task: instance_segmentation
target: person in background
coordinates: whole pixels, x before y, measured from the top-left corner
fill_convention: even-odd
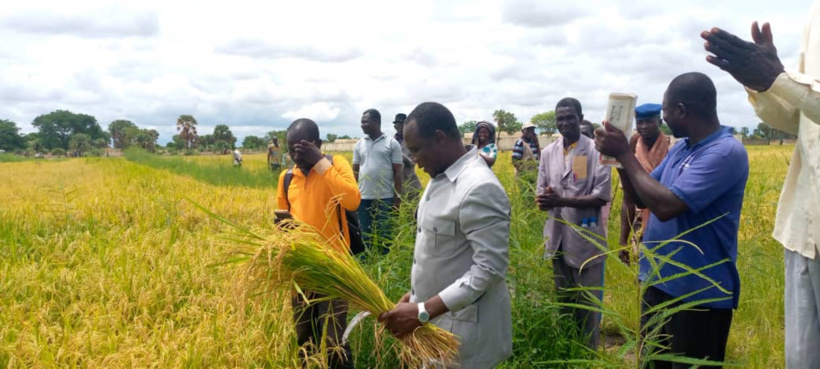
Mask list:
[[[493,125],[486,121],[482,121],[477,124],[475,132],[472,138],[472,145],[475,145],[478,151],[478,154],[482,157],[489,167],[493,166],[497,158],[498,151],[495,142],[495,129]]]
[[[519,183],[521,190],[522,197],[527,202],[531,202],[534,197],[538,171],[538,165],[541,152],[539,141],[535,132],[536,126],[529,121],[522,126],[522,136],[514,143],[512,155],[512,162],[516,171],[516,179]]]
[[[777,54],[770,25],[766,22],[760,29],[756,21],[752,26],[752,42],[747,42],[721,29],[715,28],[700,34],[706,40],[705,49],[714,55],[707,56],[707,61],[726,71],[747,89],[750,101],[759,117],[773,128],[796,135],[798,139],[780,197],[773,235],[785,248],[785,355],[787,368],[820,368],[820,273],[820,258],[818,254],[820,243],[820,81],[820,2],[815,1],[804,32],[797,71],[786,72]]]
[[[406,118],[406,114],[400,113],[396,115],[393,123],[396,133],[394,137],[401,146],[403,164],[402,173],[402,178],[404,194],[403,201],[412,204],[416,203],[421,191],[421,183],[415,172],[415,163],[411,154],[404,143],[403,132],[404,125]]]
[[[453,114],[443,105],[436,103],[422,103],[410,113],[404,131],[406,144],[420,167],[432,177],[419,204],[418,226],[409,290],[392,310],[382,314],[378,318],[393,335],[400,337],[410,333],[423,324],[433,324],[456,335],[461,343],[455,368],[486,369],[496,367],[512,354],[512,320],[510,294],[506,282],[509,261],[510,203],[505,191],[495,175],[473,146],[465,147]],[[441,368],[437,363],[427,363],[428,368]]]
[[[367,250],[373,250],[375,246],[379,246],[381,253],[386,254],[389,250],[389,246],[392,236],[393,210],[399,208],[403,191],[402,171],[403,161],[401,145],[398,141],[382,132],[381,127],[381,115],[376,109],[369,109],[363,113],[361,120],[361,127],[365,136],[355,144],[353,155],[353,170],[361,193],[362,203],[357,212],[362,229],[362,237]]]
[[[730,128],[721,126],[717,114],[717,93],[713,81],[703,73],[691,72],[679,76],[672,80],[665,93],[662,107],[663,118],[679,141],[656,169],[648,173],[632,151],[623,132],[607,123],[596,131],[596,145],[602,154],[616,158],[624,169],[618,169],[624,190],[640,208],[650,208],[650,218],[644,233],[644,243],[652,252],[641,254],[639,280],[646,285],[643,297],[642,332],[646,334],[657,327],[647,325],[658,315],[648,311],[654,308],[673,309],[689,302],[695,306],[674,313],[660,329],[664,346],[659,352],[718,362],[723,362],[734,310],[738,305],[741,287],[737,267],[737,246],[740,217],[749,170],[747,153],[742,144],[732,136]],[[657,361],[650,364],[657,368],[690,368],[690,364]],[[691,269],[699,272],[687,274]]]
[[[234,160],[233,165],[236,167],[241,167],[242,163],[242,157],[241,153],[238,148],[233,151],[233,158]]]
[[[594,140],[580,134],[580,124],[583,119],[582,107],[579,101],[573,98],[564,98],[558,102],[555,110],[557,126],[562,138],[548,145],[542,152],[538,172],[536,200],[540,210],[549,212],[549,217],[544,227],[545,245],[545,259],[552,260],[555,286],[561,302],[598,306],[590,297],[602,299],[606,243],[604,232],[606,225],[600,210],[611,200],[611,168],[600,164],[600,155],[594,147]],[[566,309],[572,317],[591,349],[596,350],[600,341],[600,313],[578,308]],[[581,227],[598,236],[583,235],[571,225]],[[595,291],[571,291],[579,287],[599,289]],[[595,242],[590,241],[587,237],[594,238]]]
[[[601,222],[603,226],[604,237],[607,237],[608,231],[608,222],[610,214],[612,202],[610,200],[606,205],[601,208],[601,219],[598,221]],[[593,123],[587,120],[583,120],[580,124],[580,130],[581,134],[589,138],[594,140],[594,133],[595,127]]]
[[[281,169],[283,163],[281,162],[280,157],[280,152],[281,150],[279,146],[278,140],[275,136],[268,146],[267,153],[267,160],[268,166],[271,171],[275,171]]]
[[[660,117],[662,105],[658,104],[647,103],[637,107],[635,111],[636,127],[637,133],[630,139],[630,147],[646,172],[650,173],[661,163],[668,153],[670,145],[670,139],[660,129],[662,122]],[[637,237],[640,230],[644,229],[649,220],[650,209],[637,209],[634,200],[624,193],[621,211],[621,225],[619,242],[620,246],[634,245],[631,256],[628,249],[623,249],[620,253],[620,259],[627,264],[631,263],[632,255],[638,255],[637,245],[643,237]],[[630,234],[633,236],[630,243]]]
[[[343,156],[334,156],[332,162],[326,158],[320,150],[322,142],[317,124],[310,119],[298,119],[291,124],[287,131],[288,151],[295,165],[292,171],[292,178],[287,190],[283,187],[287,171],[280,173],[277,191],[277,209],[287,210],[293,218],[315,231],[328,242],[328,247],[339,252],[349,252],[350,235],[347,225],[347,220],[341,210],[356,211],[360,203],[360,193],[348,161]],[[300,295],[296,294],[292,301],[296,327],[297,343],[301,346],[307,343],[312,343],[307,351],[323,346],[320,337],[326,334],[330,358],[330,368],[354,368],[350,347],[343,343],[342,337],[347,325],[347,303],[340,299],[329,299],[310,291],[304,291],[304,295],[311,301],[307,301]]]
[[[594,139],[594,132],[595,128],[592,122],[591,122],[587,120],[583,120],[580,124],[580,130],[581,134],[591,139]]]

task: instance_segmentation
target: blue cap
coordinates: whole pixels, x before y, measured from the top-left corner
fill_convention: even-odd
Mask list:
[[[660,116],[661,108],[662,110],[662,105],[658,104],[651,103],[647,103],[639,106],[635,110],[635,116],[636,120],[640,120],[652,118],[656,116]]]

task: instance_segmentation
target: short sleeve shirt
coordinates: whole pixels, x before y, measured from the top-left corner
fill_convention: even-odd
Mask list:
[[[732,136],[728,128],[723,127],[697,144],[690,146],[687,138],[674,146],[661,164],[651,173],[652,177],[668,188],[687,205],[688,211],[663,223],[653,213],[644,237],[644,244],[656,254],[665,256],[692,269],[709,267],[699,272],[717,283],[729,293],[720,290],[703,277],[692,274],[660,283],[654,286],[671,295],[677,297],[703,290],[682,300],[689,303],[709,299],[724,299],[700,305],[707,308],[728,309],[738,307],[740,282],[736,265],[738,246],[737,238],[744,193],[749,171],[747,152],[741,143]],[[655,265],[660,268],[653,267],[646,255],[642,255],[640,262],[640,280],[645,281],[662,279],[686,272],[683,268],[655,259]]]
[[[366,200],[383,199],[389,199],[394,197],[393,164],[403,164],[401,144],[392,137],[383,134],[375,140],[367,136],[356,143],[353,154],[353,165],[359,165],[358,183],[362,198]]]
[[[540,156],[540,150],[535,142],[525,143],[524,140],[519,138],[514,144],[512,155],[512,160],[522,160],[525,152],[524,148],[524,144],[528,144],[532,152],[533,157],[535,161],[538,161]]]
[[[495,159],[497,158],[497,147],[495,143],[491,143],[480,149],[481,153],[490,158]]]

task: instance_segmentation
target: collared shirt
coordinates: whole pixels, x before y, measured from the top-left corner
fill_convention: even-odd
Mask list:
[[[563,151],[565,163],[565,168],[570,168],[570,163],[571,157],[574,155],[571,155],[578,144],[578,140],[568,146],[563,148]],[[558,140],[555,142],[561,142],[562,147],[563,145],[562,140]]]
[[[515,160],[529,159],[533,160],[538,161],[540,157],[540,151],[536,141],[534,141],[527,143],[529,146],[533,156],[532,158],[525,158],[524,155],[525,151],[524,147],[525,141],[520,137],[514,144],[512,155],[512,159]]]
[[[512,342],[509,292],[505,280],[509,260],[510,202],[498,179],[473,147],[468,152],[440,174],[430,180],[419,203],[418,224],[411,277],[411,302],[421,302],[438,295],[450,311],[430,322],[458,335],[462,342],[460,350],[462,368],[491,368],[510,355]]]
[[[354,148],[353,165],[359,165],[359,187],[362,199],[370,200],[377,199],[392,199],[395,194],[392,164],[403,164],[401,145],[392,137],[383,134],[374,140],[367,136],[357,142]]]
[[[736,308],[739,300],[740,282],[736,266],[738,229],[745,188],[749,172],[748,157],[744,146],[732,136],[729,128],[723,127],[695,145],[689,145],[689,139],[684,139],[674,146],[660,165],[651,173],[652,177],[668,188],[687,205],[689,210],[663,223],[652,213],[644,238],[644,244],[650,249],[692,269],[696,269],[728,260],[699,272],[718,283],[730,294],[723,292],[698,275],[689,275],[660,283],[656,287],[673,296],[682,296],[703,289],[707,289],[682,300],[689,302],[718,298],[729,298],[725,300],[703,304],[707,308]],[[640,262],[640,280],[647,281],[670,277],[686,271],[667,262],[656,272],[644,254]],[[678,238],[689,243],[673,241],[662,246],[662,242]]]
[[[564,156],[568,156],[577,146],[578,145],[578,141],[576,141],[563,149]]]
[[[777,212],[773,237],[788,249],[811,259],[817,259],[820,245],[820,2],[815,2],[811,12],[809,24],[805,28],[797,72],[782,73],[768,91],[761,93],[749,90],[749,99],[759,117],[772,127],[798,136],[797,142],[781,194]]]
[[[350,237],[348,231],[346,218],[340,214],[339,203],[345,210],[352,211],[357,210],[360,202],[360,194],[349,162],[343,156],[334,156],[332,165],[326,158],[321,159],[309,172],[307,176],[299,168],[293,167],[293,176],[288,191],[288,199],[285,200],[284,179],[287,171],[281,171],[277,193],[277,208],[281,210],[288,210],[288,200],[290,204],[290,213],[295,219],[313,227],[335,247],[341,250],[346,250]],[[346,243],[342,243],[340,237],[343,233]],[[340,228],[340,216],[343,228]]]
[[[543,150],[538,169],[538,177],[536,187],[537,193],[543,194],[548,186],[562,197],[594,196],[607,202],[611,201],[611,167],[600,164],[600,155],[597,151],[593,140],[583,135],[566,152],[561,139],[550,144]],[[582,208],[558,207],[552,209],[544,227],[545,245],[545,258],[552,258],[561,246],[564,253],[564,258],[567,264],[577,269],[586,263],[591,266],[603,263],[606,258],[601,256],[605,252],[606,242],[603,238],[607,224],[606,219],[602,214],[601,208]],[[596,237],[581,232],[559,220],[581,227],[585,220],[590,224],[592,218],[596,218],[596,226],[586,229],[600,237],[595,242],[589,241]]]

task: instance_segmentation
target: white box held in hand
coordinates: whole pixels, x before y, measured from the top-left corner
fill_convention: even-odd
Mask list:
[[[623,131],[627,139],[631,136],[637,99],[637,95],[626,93],[611,93],[609,97],[606,116],[606,120],[612,125]],[[620,163],[617,162],[616,158],[602,155],[600,163],[620,168]]]

